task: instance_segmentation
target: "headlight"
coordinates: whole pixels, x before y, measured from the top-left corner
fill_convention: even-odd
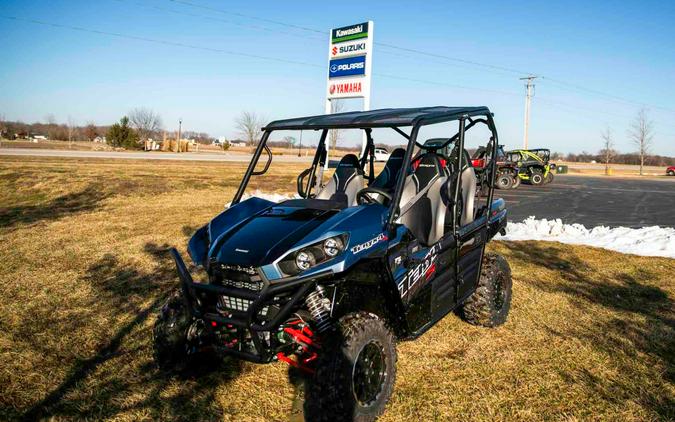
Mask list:
[[[279,269],[286,275],[294,275],[335,258],[345,250],[348,240],[348,234],[341,234],[343,235],[334,236],[304,247],[296,251],[290,252],[278,262]]]
[[[325,240],[323,244],[323,249],[327,256],[334,257],[344,250],[344,245],[340,237],[333,237]]]
[[[298,268],[302,270],[306,270],[310,268],[317,262],[313,254],[309,250],[305,251],[303,250],[296,254],[295,262]]]

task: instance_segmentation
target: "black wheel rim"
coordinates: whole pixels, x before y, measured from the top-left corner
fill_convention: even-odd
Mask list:
[[[377,400],[383,386],[386,373],[386,366],[384,350],[381,344],[374,340],[370,340],[361,350],[354,364],[352,380],[354,396],[359,405],[365,407],[370,405]]]

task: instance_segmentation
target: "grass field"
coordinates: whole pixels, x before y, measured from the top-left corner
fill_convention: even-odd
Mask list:
[[[297,395],[283,363],[262,366],[225,360],[213,370],[190,374],[168,374],[157,371],[151,357],[151,330],[156,310],[178,283],[166,247],[176,245],[182,253],[189,235],[229,203],[245,166],[241,164],[109,160],[3,158],[0,162],[0,343],[0,420],[51,418],[57,419],[176,420],[288,420]],[[513,304],[508,322],[497,330],[469,326],[451,314],[417,341],[400,344],[396,389],[383,420],[674,420],[675,412],[675,260],[629,256],[597,249],[538,242],[511,243],[495,242],[489,248],[507,256],[514,273]],[[268,192],[290,192],[301,167],[289,164],[252,186]]]

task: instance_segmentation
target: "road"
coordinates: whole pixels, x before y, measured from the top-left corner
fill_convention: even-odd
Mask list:
[[[496,190],[495,195],[504,198],[507,202],[511,221],[521,221],[530,216],[550,219],[561,218],[564,223],[579,223],[589,227],[600,225],[638,227],[653,225],[675,227],[675,178],[645,179],[632,178],[559,175],[552,184],[539,187],[522,184],[518,189],[505,191]],[[216,161],[249,162],[250,154],[204,152],[200,153],[138,152],[89,151],[7,148],[0,148],[0,155],[23,156],[84,158]],[[275,162],[304,162],[311,161],[311,157],[301,157],[286,155],[274,156]]]
[[[495,196],[505,198],[511,221],[521,221],[530,216],[549,219],[560,218],[565,223],[579,223],[589,227],[603,225],[612,227],[623,226],[635,228],[654,225],[675,227],[675,178],[649,179],[578,176],[565,175],[556,177],[552,184],[538,187],[523,184],[515,190],[495,190]]]
[[[195,153],[149,152],[144,151],[130,152],[102,151],[62,150],[23,148],[0,148],[0,155],[13,156],[59,157],[78,158],[124,159],[174,160],[205,161],[224,161],[249,162],[251,158],[251,154],[204,152]],[[274,157],[275,162],[307,162],[312,160],[312,156],[304,157],[299,157],[292,155],[278,155]],[[263,155],[262,160],[266,157]]]

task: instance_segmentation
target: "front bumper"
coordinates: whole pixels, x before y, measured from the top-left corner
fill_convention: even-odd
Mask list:
[[[330,269],[307,276],[288,277],[270,282],[260,270],[258,274],[261,278],[263,286],[259,291],[194,282],[182,258],[176,249],[171,250],[181,282],[181,286],[187,309],[194,318],[204,321],[206,330],[214,331],[219,327],[226,327],[233,332],[236,340],[225,345],[221,344],[214,344],[214,348],[220,352],[233,355],[246,360],[259,363],[270,362],[274,357],[278,349],[282,347],[275,335],[301,305],[302,301],[318,282],[334,276]],[[216,311],[214,304],[223,296],[249,304],[246,310],[229,312],[226,316]],[[276,310],[271,315],[267,312],[272,306]]]

